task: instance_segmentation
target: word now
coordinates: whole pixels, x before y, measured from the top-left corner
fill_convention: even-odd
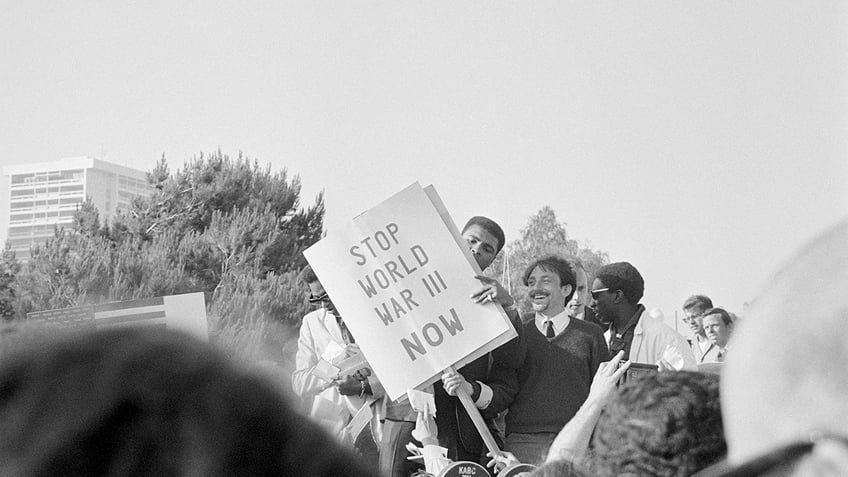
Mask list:
[[[415,361],[419,355],[425,355],[428,351],[417,332],[412,332],[409,339],[401,338],[400,342],[407,353],[411,361]],[[436,321],[424,324],[421,329],[420,333],[426,343],[431,347],[437,347],[443,343],[445,335]],[[446,319],[444,315],[438,315],[438,321],[452,337],[464,329],[454,308],[449,309],[452,319]]]

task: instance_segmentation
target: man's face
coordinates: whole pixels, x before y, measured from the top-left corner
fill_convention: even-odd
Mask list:
[[[560,278],[556,272],[542,267],[536,267],[529,276],[527,282],[529,289],[528,294],[532,300],[532,306],[535,312],[541,312],[549,317],[555,316],[564,310],[565,297],[571,292],[572,288],[570,284],[561,285]]]
[[[463,231],[462,236],[466,241],[475,259],[482,270],[485,270],[492,262],[497,254],[498,241],[493,235],[477,224],[473,224]]]
[[[310,291],[310,302],[316,306],[322,306],[329,312],[333,314],[337,314],[335,307],[319,281],[316,281],[308,284],[308,287]]]
[[[576,289],[571,299],[566,305],[566,309],[569,317],[576,318],[583,313],[587,301],[588,291],[588,279],[587,275],[583,269],[579,267],[575,267],[576,277]]]
[[[609,290],[607,286],[599,279],[595,279],[589,291],[590,296],[589,307],[594,310],[598,319],[601,323],[608,324],[613,322],[615,318],[613,308],[615,295],[613,290]]]
[[[700,335],[704,336],[704,330],[702,322],[703,316],[703,310],[696,307],[687,310],[683,310],[684,314],[682,321],[687,325],[694,335]]]
[[[726,346],[729,340],[731,327],[727,325],[719,314],[713,314],[703,317],[703,328],[706,334],[706,337],[714,344],[722,348]]]

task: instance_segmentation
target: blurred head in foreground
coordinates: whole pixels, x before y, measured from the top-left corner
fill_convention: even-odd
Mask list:
[[[70,475],[105,476],[137,475],[164,476],[215,476],[234,475],[257,476],[301,475],[318,476],[366,475],[349,456],[304,417],[294,412],[271,383],[238,368],[216,349],[189,336],[163,330],[126,328],[59,338],[4,358],[0,366],[0,475]]]
[[[788,456],[791,452],[774,452],[794,447],[806,448],[803,455],[782,463],[787,475],[796,467],[797,475],[838,475],[819,472],[826,467],[848,468],[848,385],[848,272],[848,220],[844,220],[798,252],[767,284],[734,334],[733,346],[722,372],[722,405],[726,423],[730,463],[739,464],[770,453]]]
[[[595,476],[687,476],[716,462],[725,456],[726,446],[723,434],[717,375],[683,371],[646,374],[631,380],[621,387],[600,418],[594,433],[592,443],[594,450],[592,465]]]

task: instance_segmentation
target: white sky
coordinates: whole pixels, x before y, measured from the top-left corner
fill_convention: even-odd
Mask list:
[[[0,29],[0,166],[86,154],[147,171],[164,152],[173,170],[201,150],[245,155],[301,175],[308,204],[320,189],[326,190],[327,228],[332,229],[414,181],[436,186],[457,223],[479,213],[500,221],[511,240],[541,206],[551,205],[572,236],[634,264],[646,278],[645,304],[672,315],[689,293],[705,293],[737,312],[753,296],[783,259],[817,232],[848,212],[848,5],[838,0],[823,1],[457,2],[274,1],[264,2],[62,2],[1,0]]]

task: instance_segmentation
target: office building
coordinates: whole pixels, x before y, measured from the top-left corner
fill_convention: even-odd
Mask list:
[[[128,208],[134,196],[150,194],[151,189],[146,180],[145,172],[89,157],[72,157],[53,162],[13,165],[4,167],[3,172],[8,179],[8,222],[7,237],[18,258],[24,260],[28,259],[30,246],[53,236],[56,226],[70,228],[74,212],[86,198],[90,198],[98,210],[101,224],[110,221],[119,210]]]

